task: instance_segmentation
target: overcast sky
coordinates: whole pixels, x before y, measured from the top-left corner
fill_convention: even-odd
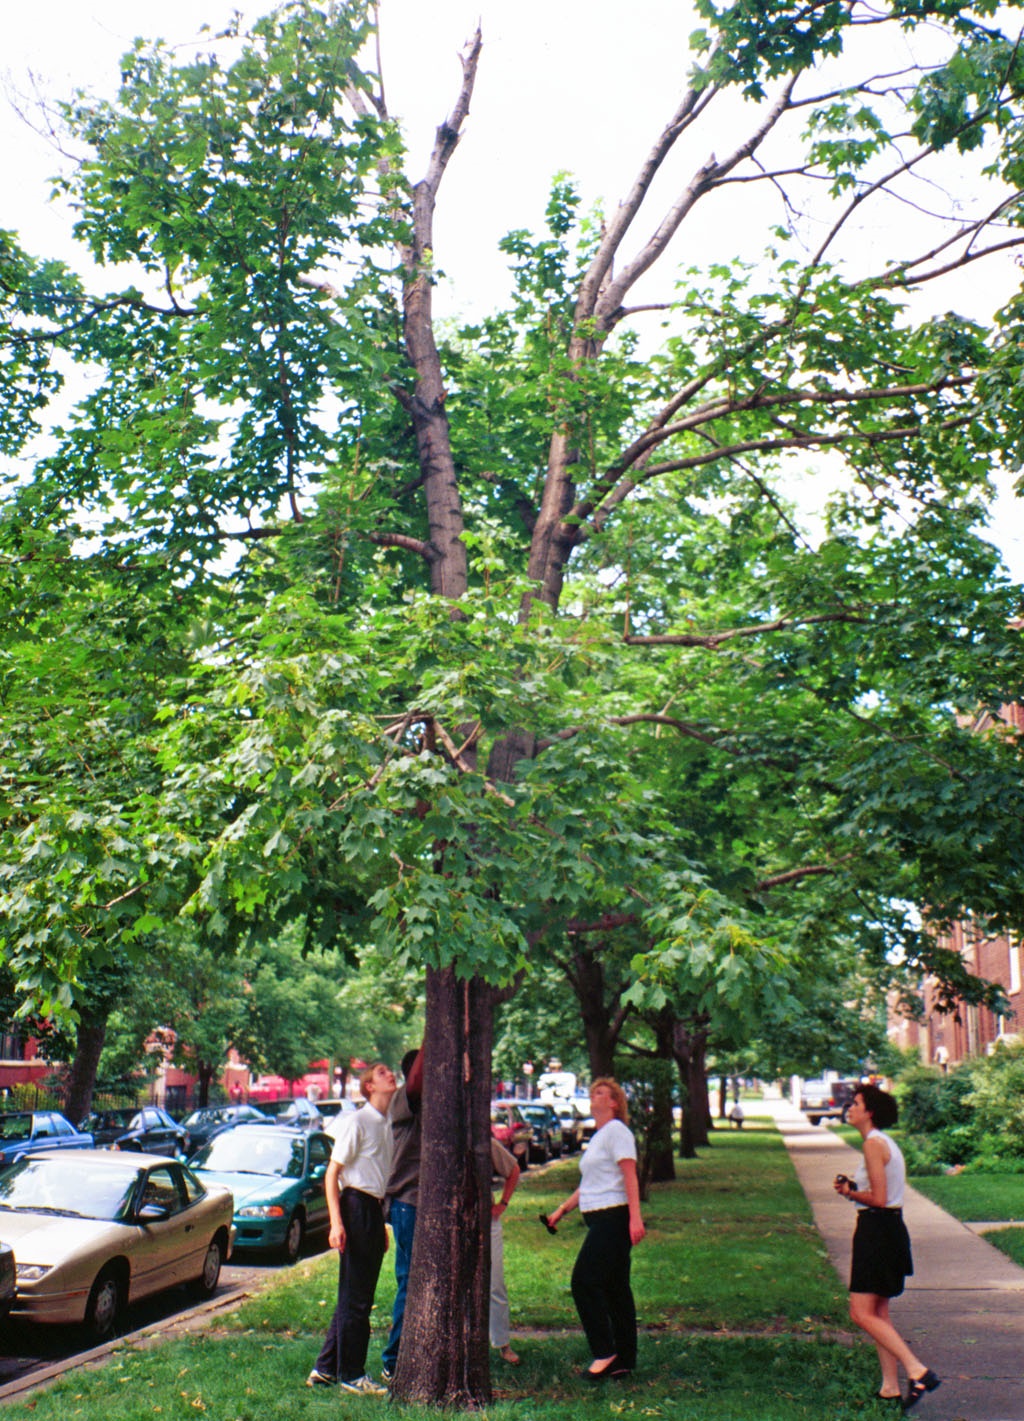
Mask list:
[[[508,284],[497,241],[509,228],[539,225],[553,173],[567,168],[579,179],[586,201],[617,202],[653,140],[676,106],[690,61],[686,41],[696,22],[686,0],[384,0],[382,11],[384,72],[390,109],[403,120],[412,153],[411,173],[421,172],[436,127],[455,101],[461,76],[457,53],[480,19],[485,44],[470,118],[444,183],[436,230],[436,258],[448,277],[445,308],[473,316],[500,299]],[[118,59],[137,34],[157,35],[187,51],[204,23],[216,34],[236,9],[251,19],[269,7],[240,0],[10,0],[4,0],[0,67],[9,96],[66,97],[76,86],[112,94],[118,80]],[[33,253],[73,259],[67,216],[48,202],[46,178],[61,166],[60,154],[6,103],[0,103],[0,158],[4,197],[0,226],[17,230]],[[676,266],[734,254],[756,255],[783,212],[769,190],[756,197],[746,188],[742,208],[720,206],[679,247]],[[1020,272],[1009,256],[947,304],[984,317],[1018,286]],[[1024,580],[1024,502],[1006,497],[999,506],[997,538],[1017,577]],[[665,195],[676,190],[705,151],[687,153],[664,177]],[[720,157],[734,135],[724,113],[712,137]],[[886,67],[897,68],[911,57],[900,37]],[[867,249],[877,235],[866,227],[862,239]]]

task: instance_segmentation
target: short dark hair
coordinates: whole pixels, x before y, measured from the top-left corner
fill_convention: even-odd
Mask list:
[[[880,1129],[886,1129],[896,1125],[898,1118],[898,1107],[896,1099],[889,1093],[872,1084],[864,1084],[857,1087],[855,1094],[860,1094],[864,1106],[870,1115],[874,1126]]]
[[[401,1075],[407,1079],[418,1054],[420,1048],[412,1048],[403,1055],[401,1062]]]

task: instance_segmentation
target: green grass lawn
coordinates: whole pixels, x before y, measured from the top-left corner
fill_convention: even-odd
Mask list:
[[[910,1180],[913,1187],[958,1219],[966,1221],[999,1221],[1003,1222],[1024,1221],[1024,1175],[989,1175],[962,1173],[963,1174],[916,1177]]]
[[[742,1132],[720,1131],[697,1161],[679,1162],[677,1182],[656,1187],[644,1208],[649,1236],[634,1254],[633,1277],[642,1332],[638,1372],[629,1383],[596,1387],[575,1375],[588,1359],[569,1291],[569,1274],[581,1234],[572,1215],[551,1238],[536,1220],[576,1185],[578,1167],[569,1161],[523,1181],[506,1219],[506,1266],[520,1368],[495,1360],[489,1421],[573,1421],[579,1418],[663,1417],[678,1421],[833,1421],[884,1415],[872,1396],[877,1380],[873,1348],[846,1337],[846,1292],[830,1265],[780,1138],[768,1122],[751,1121]],[[75,1372],[23,1402],[7,1402],[4,1421],[122,1421],[205,1417],[210,1421],[263,1421],[380,1414],[381,1401],[307,1390],[304,1385],[334,1304],[336,1261],[327,1254],[276,1274],[269,1286],[235,1313],[217,1317],[205,1331],[143,1348],[127,1344],[102,1368]],[[386,1260],[375,1311],[370,1367],[376,1373],[394,1291],[390,1260]],[[411,1421],[432,1414],[417,1408],[388,1407]]]

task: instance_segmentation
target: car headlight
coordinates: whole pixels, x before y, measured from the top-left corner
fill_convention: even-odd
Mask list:
[[[261,1218],[280,1218],[285,1216],[285,1209],[279,1205],[253,1205],[242,1207],[236,1211],[236,1217]]]
[[[36,1265],[17,1262],[16,1267],[16,1275],[19,1283],[26,1283],[38,1281],[52,1270],[52,1265]]]

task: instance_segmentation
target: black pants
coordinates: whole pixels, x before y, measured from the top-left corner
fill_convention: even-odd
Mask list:
[[[315,1369],[322,1374],[345,1382],[357,1379],[365,1374],[370,1334],[370,1316],[377,1282],[386,1246],[385,1228],[381,1201],[357,1189],[345,1188],[341,1195],[341,1213],[346,1235],[345,1250],[340,1254],[337,1304]]]
[[[623,1366],[632,1369],[637,1362],[637,1329],[635,1305],[630,1285],[631,1248],[628,1205],[587,1212],[583,1215],[587,1233],[575,1263],[571,1282],[573,1298],[593,1356],[599,1358],[616,1355]]]

